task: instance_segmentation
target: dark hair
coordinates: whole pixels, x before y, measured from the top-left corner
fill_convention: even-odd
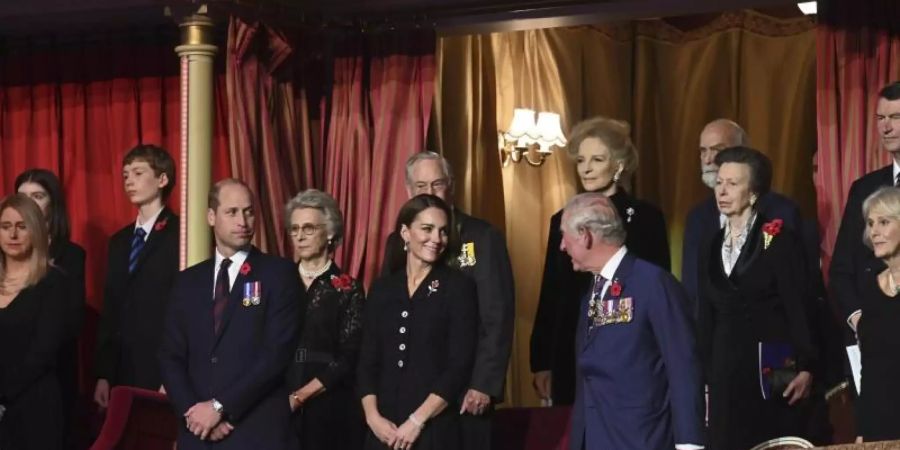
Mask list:
[[[442,210],[446,215],[448,222],[448,245],[436,264],[443,264],[451,252],[450,250],[455,248],[456,240],[451,209],[441,198],[430,194],[420,194],[408,200],[401,208],[396,221],[395,230],[396,234],[399,238],[401,230],[404,225],[410,227],[415,219],[422,211],[433,207]],[[402,252],[395,252],[396,256],[391,261],[387,261],[390,274],[406,266],[406,255]]]
[[[724,149],[715,155],[715,163],[719,168],[725,163],[736,163],[745,164],[749,167],[750,177],[749,183],[750,191],[758,196],[766,194],[771,189],[772,171],[772,165],[770,159],[764,154],[757,150],[747,147],[739,146]]]
[[[123,167],[136,161],[142,161],[147,163],[154,172],[156,178],[165,173],[169,182],[162,188],[161,197],[163,202],[167,201],[175,185],[175,165],[174,161],[168,152],[161,147],[155,145],[139,144],[128,151],[123,160],[122,165]]]
[[[253,192],[245,182],[235,178],[225,178],[215,183],[211,188],[208,194],[208,208],[215,212],[220,204],[219,198],[219,194],[222,188],[229,185],[235,185],[240,186],[246,189],[250,195],[251,199],[255,198]]]
[[[18,175],[15,181],[14,192],[18,190],[24,183],[34,183],[40,185],[47,193],[49,197],[48,211],[46,215],[48,231],[51,242],[49,253],[52,257],[56,257],[64,244],[68,243],[70,239],[70,226],[66,204],[60,181],[54,173],[45,169],[36,168],[27,170]]]
[[[890,101],[894,101],[900,99],[900,81],[894,82],[883,87],[879,92],[879,97]]]

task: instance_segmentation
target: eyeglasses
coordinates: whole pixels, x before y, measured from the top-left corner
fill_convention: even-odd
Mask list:
[[[303,236],[311,236],[324,227],[324,224],[305,224],[301,225],[292,225],[289,231],[291,236],[295,237],[302,233]]]
[[[447,189],[449,185],[449,179],[445,178],[441,178],[431,182],[431,183],[422,182],[418,182],[414,183],[414,190],[417,194],[426,193],[437,192],[441,192]]]

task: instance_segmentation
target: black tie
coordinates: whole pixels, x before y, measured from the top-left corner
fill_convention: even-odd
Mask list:
[[[227,258],[222,260],[217,274],[214,292],[214,306],[213,310],[214,316],[214,330],[217,335],[219,332],[223,313],[228,300],[230,283],[228,271],[232,261]]]
[[[129,257],[129,273],[133,273],[136,267],[141,251],[145,244],[145,239],[146,233],[143,228],[138,227],[135,230],[131,246],[131,249]]]

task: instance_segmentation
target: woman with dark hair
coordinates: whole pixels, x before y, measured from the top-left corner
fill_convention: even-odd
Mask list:
[[[395,230],[403,241],[406,254],[405,267],[375,281],[370,289],[364,320],[362,345],[358,366],[358,388],[369,429],[365,449],[423,450],[430,449],[460,449],[458,418],[459,404],[471,374],[477,334],[477,308],[475,284],[466,275],[445,265],[450,209],[439,197],[422,193],[406,202],[399,213]]]
[[[65,338],[65,305],[61,300],[66,294],[66,281],[60,271],[48,264],[48,239],[45,220],[38,206],[23,194],[14,194],[0,201],[0,404],[5,410],[0,425],[0,448],[7,450],[33,449],[48,450],[63,448],[63,419],[60,389],[55,369],[58,349]]]
[[[342,215],[335,199],[323,191],[310,189],[302,192],[289,201],[285,209],[287,223],[294,249],[294,258],[297,262],[298,275],[306,289],[308,301],[299,342],[286,374],[286,380],[291,393],[288,398],[293,414],[294,427],[303,450],[360,449],[363,432],[361,410],[354,391],[356,366],[362,331],[362,312],[365,299],[362,284],[340,269],[332,260],[334,250],[342,241],[344,230]]]
[[[714,159],[718,169],[715,189],[716,205],[725,219],[723,228],[707,239],[700,251],[699,272],[699,348],[709,394],[709,423],[708,448],[715,450],[745,450],[770,439],[785,436],[809,437],[808,429],[813,403],[808,400],[813,386],[812,372],[818,360],[811,325],[811,299],[804,261],[804,253],[799,241],[778,217],[764,217],[756,210],[757,200],[769,190],[771,182],[771,162],[763,153],[744,147],[733,147],[719,152]]]
[[[575,164],[580,183],[585,192],[598,192],[610,198],[623,222],[627,235],[625,244],[630,254],[670,271],[670,252],[665,221],[662,212],[654,205],[636,198],[627,192],[628,181],[637,169],[638,159],[637,151],[630,137],[630,126],[625,122],[604,117],[595,117],[578,123],[572,130],[565,151]],[[574,271],[569,255],[559,251],[561,239],[560,226],[562,209],[551,217],[542,282],[535,322],[531,337],[531,369],[534,374],[534,387],[543,401],[560,405],[573,403],[575,391],[575,359],[574,346],[579,300],[590,288],[593,279],[589,274]]]
[[[48,235],[50,241],[48,255],[50,264],[60,270],[66,277],[70,284],[68,289],[65,340],[60,348],[57,368],[62,392],[64,418],[66,423],[67,440],[74,439],[73,419],[75,415],[75,407],[78,396],[78,339],[81,329],[85,305],[85,250],[70,240],[70,224],[61,184],[57,176],[49,170],[36,168],[21,173],[15,180],[15,189],[18,193],[26,195],[37,203],[47,223]]]

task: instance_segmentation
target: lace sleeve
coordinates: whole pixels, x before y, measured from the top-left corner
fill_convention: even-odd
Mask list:
[[[349,289],[341,293],[339,317],[339,328],[337,332],[338,342],[338,350],[335,359],[319,377],[319,381],[327,388],[353,375],[360,346],[363,320],[363,307],[365,300],[365,295],[361,283],[355,279]]]

